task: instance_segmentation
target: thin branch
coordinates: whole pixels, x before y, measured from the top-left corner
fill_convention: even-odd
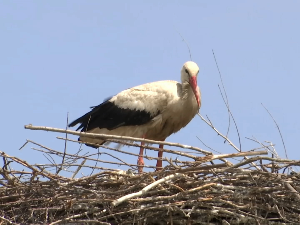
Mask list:
[[[239,152],[241,152],[241,150],[233,144],[229,138],[225,136],[221,133],[213,126],[211,122],[209,122],[203,118],[203,116],[199,113],[198,112],[198,116],[207,124],[224,139],[235,149]]]
[[[229,138],[225,136],[216,129],[212,124],[212,123],[205,120],[200,113],[198,113],[198,117],[199,115],[201,119],[206,123],[219,135],[223,138],[234,148],[239,152],[241,152],[241,150],[234,145],[229,139]],[[259,169],[252,161],[252,165],[256,167],[259,171]],[[249,159],[246,157],[245,155],[245,159]]]
[[[115,148],[110,147],[103,145],[99,145],[92,143],[88,142],[84,142],[70,139],[68,139],[68,141],[87,144],[92,144],[99,147],[115,151],[126,154],[135,156],[139,156],[139,154],[135,154],[130,152],[125,151]],[[167,149],[164,148],[164,152],[172,153],[173,154],[182,156],[190,158],[196,160],[198,157],[184,152]],[[116,143],[121,143],[125,145],[137,147],[141,147],[142,145],[128,142],[124,142],[114,141]],[[161,149],[147,145],[143,146],[146,149],[148,149],[156,151],[161,151]],[[154,159],[156,160],[160,158],[155,157],[150,157],[145,155],[142,157],[149,159]],[[64,138],[58,137],[56,138],[64,140]]]
[[[87,160],[88,159],[84,159],[82,162],[77,168],[74,172],[72,176],[71,177],[72,179],[75,178],[75,177],[86,162]]]
[[[261,104],[270,116],[275,124],[279,132],[281,139],[282,142],[284,147],[285,153],[286,158],[288,158],[287,151],[285,146],[285,142],[284,142],[282,134],[280,129],[279,126],[274,118],[267,108],[261,103]]]
[[[224,85],[222,75],[219,68],[215,54],[213,48],[212,51],[214,58],[217,68],[221,82],[223,90],[224,90],[225,98],[224,100],[224,98],[221,90],[219,86],[218,84],[218,86],[222,96],[224,102],[228,110],[228,127],[226,135],[227,138],[229,133],[230,127],[230,118],[229,107],[229,103],[226,90]],[[226,98],[226,102],[225,100]]]
[[[221,91],[220,89],[221,95],[225,104],[232,119],[234,123],[237,133],[240,147],[241,150],[241,141],[239,132],[237,124],[229,107],[229,106],[226,105],[223,95]],[[227,136],[229,134],[226,134],[226,138]],[[220,88],[218,84],[219,90]]]
[[[198,148],[187,145],[176,143],[160,141],[155,141],[147,139],[122,136],[112,135],[96,134],[92,133],[80,132],[70,130],[58,129],[60,128],[45,127],[29,125],[24,125],[25,129],[36,130],[50,131],[52,132],[65,133],[86,137],[88,137],[106,140],[108,141],[116,139],[119,140],[136,141],[148,143],[153,144],[160,144],[169,146],[173,146],[180,147],[186,149],[190,149],[198,151],[206,155],[210,155],[213,153]]]
[[[188,44],[179,31],[178,33],[182,39],[182,40],[186,45],[188,49],[191,62],[192,60],[193,62],[192,57],[189,45]]]
[[[219,68],[214,51],[215,50],[212,50],[215,61],[219,74],[223,90],[225,95],[225,100],[219,85],[218,86],[223,100],[227,108],[228,112],[229,119],[229,123],[226,135],[227,138],[228,136],[228,135],[230,127],[230,115],[231,117],[232,118],[235,125],[235,126],[238,136],[240,148],[239,146],[240,151],[242,149],[240,136],[239,132],[238,127],[232,113],[230,109],[229,102],[227,94],[223,80],[222,75]]]
[[[145,194],[151,189],[160,184],[166,182],[175,178],[182,177],[186,176],[185,175],[180,173],[177,173],[170,175],[159,180],[147,186],[140,191],[136,193],[129,194],[118,199],[112,202],[112,206],[116,206],[129,199],[141,196]]]
[[[16,225],[19,223],[15,223],[7,219],[2,216],[0,216],[0,220],[8,224]],[[1,222],[1,224],[2,224],[2,223]]]
[[[48,178],[52,180],[63,179],[64,179],[64,178],[57,175],[56,176],[52,174],[41,171],[38,170],[29,164],[27,162],[16,157],[13,157],[8,155],[4,152],[0,151],[0,154],[5,157],[8,158],[9,158],[22,165],[43,176]]]
[[[68,135],[66,132],[65,137],[66,139],[64,147],[64,154],[62,158],[62,163],[60,164],[62,164],[60,168],[57,170],[57,175],[63,168],[63,166],[65,158],[65,154],[67,150],[67,143]],[[68,128],[69,120],[69,113],[67,113],[66,129],[65,130],[69,129]]]

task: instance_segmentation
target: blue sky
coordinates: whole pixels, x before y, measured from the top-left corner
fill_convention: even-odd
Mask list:
[[[276,149],[280,156],[284,158],[284,152],[280,137],[275,125],[261,105],[262,102],[273,115],[280,127],[290,159],[299,159],[298,149],[299,127],[299,87],[300,32],[299,28],[300,14],[300,1],[188,1],[178,0],[170,2],[164,1],[73,1],[2,1],[0,9],[1,48],[0,61],[1,85],[0,91],[1,107],[1,135],[0,150],[33,163],[48,162],[43,156],[27,147],[18,151],[27,138],[57,150],[63,150],[64,143],[54,137],[61,135],[40,131],[30,131],[23,128],[24,124],[65,128],[67,112],[70,121],[87,112],[89,107],[101,103],[104,99],[132,86],[159,80],[180,80],[180,70],[184,62],[190,59],[186,45],[178,33],[182,35],[189,44],[193,59],[200,67],[198,82],[202,93],[202,106],[200,111],[203,116],[207,115],[221,132],[226,133],[228,122],[227,112],[218,89],[220,80],[212,52],[214,50],[223,78],[232,112],[239,128],[243,151],[259,146],[246,139],[254,137],[261,141],[269,140],[276,144]],[[198,116],[188,126],[166,140],[192,145],[206,149],[196,137],[200,137],[207,145],[224,153],[232,153],[236,151],[223,142]],[[235,129],[232,125],[229,137],[238,145]],[[69,144],[68,151],[75,153],[79,144]],[[137,159],[129,157],[128,161],[135,163]],[[86,151],[93,152],[92,148],[84,147]],[[147,160],[146,164],[155,165]]]

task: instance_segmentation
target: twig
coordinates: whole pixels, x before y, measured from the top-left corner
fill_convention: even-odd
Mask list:
[[[103,145],[98,145],[93,143],[85,142],[69,139],[68,140],[68,141],[77,142],[77,143],[92,144],[99,147],[115,151],[130,155],[136,156],[140,156],[137,154],[133,154],[135,153],[128,152],[115,148],[110,147]],[[164,148],[164,152],[166,152],[182,156],[196,160],[198,157],[199,156],[194,156],[181,151],[178,151],[167,149]],[[146,145],[144,146],[142,146],[146,149],[150,149],[156,151],[160,151],[161,149],[154,147]],[[126,145],[131,146],[137,147],[141,147],[141,145],[133,143],[126,143]],[[157,157],[142,156],[145,158],[158,159]],[[56,138],[64,140],[64,138],[58,137]],[[114,141],[114,142],[119,143],[118,141]],[[122,144],[124,143],[125,144],[123,141]]]
[[[118,199],[112,202],[112,206],[116,206],[127,200],[131,199],[132,198],[141,196],[145,194],[151,189],[160,184],[166,182],[175,178],[182,177],[186,176],[185,175],[180,173],[177,173],[170,175],[159,180],[147,186],[140,191],[136,193],[129,194]]]
[[[19,223],[15,223],[7,219],[2,216],[0,216],[0,220],[6,223],[16,225]],[[2,223],[1,222],[1,224],[2,224]]]
[[[138,202],[142,202],[157,201],[173,199],[175,200],[188,194],[189,193],[195,192],[201,190],[206,189],[210,187],[216,187],[219,185],[215,183],[209,183],[200,186],[196,188],[190,189],[182,192],[182,191],[174,195],[168,196],[158,196],[154,199],[151,197],[146,198],[134,199],[131,201]],[[134,196],[137,197],[139,196]]]
[[[251,156],[256,155],[266,155],[269,153],[266,151],[251,151],[247,152],[243,152],[227,154],[217,155],[208,156],[200,157],[196,160],[202,162],[206,162],[218,159],[228,158],[239,157]]]
[[[240,163],[236,164],[229,168],[227,169],[233,168],[237,168],[250,163],[258,160],[268,160],[276,162],[291,162],[291,160],[285,159],[279,159],[267,157],[263,157],[258,156],[250,158],[249,158]]]
[[[181,33],[177,31],[180,36],[181,37],[183,42],[185,43],[187,47],[189,52],[190,59],[192,62],[192,57],[189,45],[188,44],[181,34]]]
[[[221,90],[219,86],[218,84],[218,86],[224,102],[227,108],[228,112],[228,120],[229,122],[227,131],[226,136],[227,138],[229,133],[230,127],[230,110],[229,103],[226,90],[224,85],[222,75],[219,68],[215,54],[213,48],[212,51],[214,58],[217,68],[221,82],[223,90],[225,95],[225,99],[224,98]],[[241,150],[241,145],[240,148]],[[226,101],[224,100],[226,99]]]
[[[226,106],[228,110],[229,114],[233,120],[237,133],[240,147],[240,151],[242,149],[240,136],[237,124],[229,107],[226,103],[225,101],[222,93],[220,89],[221,94],[221,95]],[[228,132],[226,135],[227,138],[228,134]],[[217,86],[220,88],[219,85]],[[229,133],[229,128],[228,131]]]
[[[223,138],[235,149],[239,152],[241,152],[241,150],[234,145],[229,139],[230,138],[228,138],[221,133],[214,127],[212,123],[205,120],[199,112],[198,115],[199,117],[200,115],[200,118],[212,128],[215,132]],[[258,170],[259,168],[255,165],[252,161],[253,166],[255,166]],[[245,159],[249,159],[246,157],[245,155]]]
[[[296,191],[289,183],[285,182],[284,181],[285,186],[294,194],[296,198],[300,201],[300,196],[299,192]]]
[[[190,149],[195,150],[201,152],[206,155],[210,155],[213,153],[198,148],[187,145],[176,143],[160,141],[155,141],[147,139],[122,136],[112,135],[96,134],[92,133],[80,132],[70,130],[58,129],[60,128],[45,127],[29,125],[24,125],[25,129],[35,130],[52,131],[50,132],[66,133],[81,136],[94,138],[106,140],[115,140],[113,139],[121,140],[136,141],[148,143],[153,144],[160,144],[169,146],[173,146],[180,147],[186,149]]]
[[[214,149],[207,145],[197,136],[196,135],[197,138],[205,147],[210,149],[211,150],[220,154],[223,154],[221,152]]]
[[[16,157],[13,157],[8,155],[4,152],[0,151],[0,154],[5,157],[8,158],[9,158],[22,165],[43,176],[48,178],[52,180],[63,179],[64,179],[63,177],[56,175],[56,176],[52,174],[43,172],[36,169],[25,161],[20,159]]]
[[[216,129],[211,122],[209,122],[203,118],[203,116],[199,113],[198,112],[198,116],[207,124],[216,132],[224,139],[235,149],[239,152],[241,152],[241,150],[234,145],[229,139],[229,138],[225,136]]]
[[[64,150],[64,154],[62,158],[62,163],[60,164],[62,164],[60,168],[57,170],[57,175],[63,168],[63,166],[65,158],[65,154],[67,150],[67,140],[65,141]],[[68,129],[69,119],[68,121],[69,115],[69,113],[67,113],[67,120],[66,127],[65,131],[66,130]],[[65,136],[66,134],[65,138],[68,139],[68,135],[66,132]]]
[[[282,142],[284,147],[285,153],[286,158],[288,158],[287,152],[283,138],[281,131],[279,127],[279,126],[274,118],[267,108],[261,103],[261,104],[270,116],[274,122],[279,132],[281,139]]]
[[[99,153],[94,153],[96,154],[92,154],[88,156],[80,156],[79,158],[86,159],[91,161],[104,163],[109,164],[123,165],[132,166],[136,166],[135,164],[119,163],[120,162],[107,161],[98,159],[90,158],[89,156],[96,155]],[[55,152],[56,154],[61,156],[64,153],[60,152],[57,152],[59,151],[52,150],[54,154]],[[78,159],[78,156],[68,153],[66,153],[66,156],[70,156],[77,157]],[[157,167],[144,165],[144,167],[152,168],[156,168]],[[44,150],[33,148],[31,148],[38,151],[42,151]]]
[[[74,172],[72,176],[71,175],[72,180],[78,173],[87,160],[88,159],[83,159],[82,163],[80,164]]]

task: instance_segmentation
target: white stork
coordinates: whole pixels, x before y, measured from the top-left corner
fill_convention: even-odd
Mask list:
[[[80,123],[80,125],[77,130],[81,129],[82,132],[126,136],[151,139],[152,140],[163,141],[169,136],[187,125],[197,113],[201,105],[201,99],[199,87],[197,85],[197,76],[200,69],[195,62],[189,61],[183,65],[181,72],[181,83],[169,80],[149,83],[134,87],[123,91],[97,106],[93,107],[91,111],[69,124],[70,128]],[[90,138],[88,137],[79,137],[80,141],[97,144],[98,146],[104,144],[104,140]],[[144,147],[141,147],[137,163],[139,172],[142,173],[144,164],[143,155]],[[156,168],[161,171],[162,165],[163,145],[159,145],[160,150],[158,153],[158,158]],[[143,141],[140,145],[144,146]],[[97,148],[97,146],[89,145]]]

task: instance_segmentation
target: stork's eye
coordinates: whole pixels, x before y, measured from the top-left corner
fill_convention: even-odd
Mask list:
[[[188,75],[189,73],[187,69],[186,68],[185,71]]]

